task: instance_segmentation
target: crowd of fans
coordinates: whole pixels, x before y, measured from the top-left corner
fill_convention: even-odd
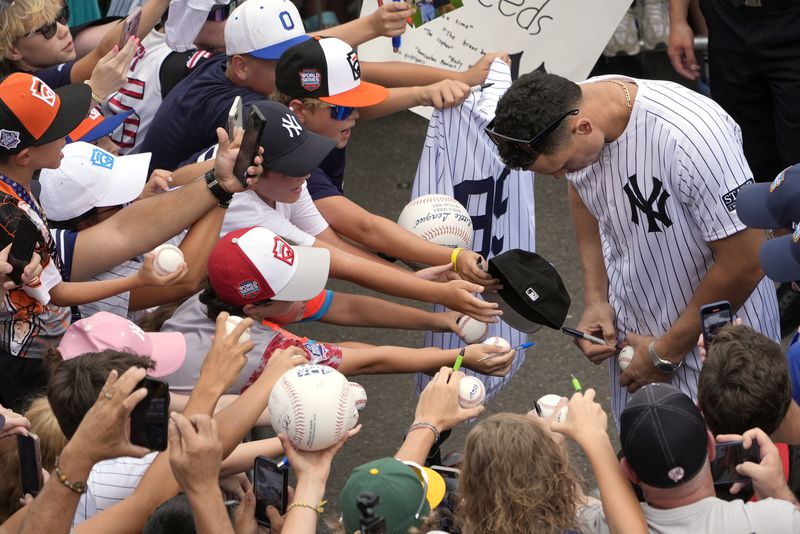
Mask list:
[[[374,346],[359,341],[357,328],[337,343],[307,339],[287,329],[306,322],[461,333],[462,315],[491,324],[504,312],[479,293],[503,290],[480,253],[437,245],[358,205],[344,195],[345,150],[358,120],[374,119],[416,106],[457,107],[485,81],[493,61],[510,62],[507,52],[487,53],[464,72],[398,62],[360,62],[354,48],[371,39],[401,35],[415,7],[407,2],[386,2],[371,15],[307,35],[297,7],[287,0],[212,2],[146,0],[137,19],[104,16],[76,1],[87,24],[69,26],[71,4],[56,0],[0,0],[0,314],[0,533],[253,533],[265,529],[292,534],[335,532],[567,533],[800,532],[800,420],[797,346],[786,355],[778,342],[796,329],[792,305],[800,274],[800,210],[794,204],[800,173],[788,148],[797,126],[790,113],[773,124],[775,141],[765,141],[735,92],[710,82],[723,107],[677,84],[614,75],[578,84],[544,72],[525,73],[505,93],[485,133],[506,165],[566,179],[586,290],[578,330],[591,335],[575,344],[593,363],[609,362],[613,416],[622,450],[614,451],[607,416],[591,388],[561,400],[552,415],[500,413],[482,418],[483,406],[465,408],[459,403],[460,366],[485,377],[509,375],[518,351],[482,343],[451,349]],[[419,399],[397,454],[356,467],[342,488],[326,487],[334,456],[362,428],[357,424],[339,443],[320,451],[299,450],[284,434],[266,438],[270,392],[286,371],[307,363],[326,365],[346,375],[422,372],[432,376]],[[675,67],[691,79],[698,69],[685,33],[689,1],[675,1],[669,30],[666,1],[644,0],[637,10],[647,19],[634,38],[622,33],[637,29],[630,10],[606,53],[633,53],[669,43]],[[150,394],[145,377],[166,381],[171,393],[164,451],[132,444],[131,413]],[[297,478],[284,507],[258,505],[250,475],[258,457],[283,458]],[[326,290],[329,277],[346,280],[384,294],[444,305],[449,311],[433,312],[379,298]],[[698,317],[704,303],[728,300],[738,318],[706,343]],[[248,144],[236,113],[265,119],[251,159],[239,170],[239,148]],[[440,447],[454,426],[472,422],[462,453],[442,460]],[[166,275],[152,251],[163,243],[178,246],[184,261]],[[40,481],[27,493],[25,437],[36,442]],[[590,462],[597,488],[587,488],[572,461],[571,441]],[[745,0],[731,9],[797,11],[787,0]],[[339,493],[336,522],[320,522],[326,493]],[[634,349],[626,370],[618,367],[622,347]],[[717,20],[709,26],[709,42],[724,32]],[[772,280],[783,283],[779,305]],[[762,228],[778,236],[765,243]],[[16,257],[26,243],[31,255]]]

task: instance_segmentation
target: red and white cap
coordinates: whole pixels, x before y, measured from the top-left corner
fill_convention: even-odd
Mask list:
[[[99,312],[90,317],[77,321],[70,326],[62,338],[58,348],[63,360],[69,360],[85,354],[112,350],[150,357],[156,364],[155,368],[148,371],[148,376],[161,377],[171,374],[181,367],[185,359],[187,349],[184,335],[178,332],[149,333],[142,330],[135,324],[124,318],[108,312]]]
[[[324,288],[329,274],[330,254],[327,249],[292,245],[266,228],[260,227],[250,227],[228,233],[218,241],[209,258],[207,271],[210,285],[221,300],[229,304],[241,306],[267,300],[290,301],[303,301],[315,298]]]

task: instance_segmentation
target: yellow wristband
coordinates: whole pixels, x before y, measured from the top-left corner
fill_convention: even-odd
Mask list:
[[[464,249],[461,247],[457,247],[452,251],[451,256],[450,263],[451,261],[453,273],[454,272],[458,273],[457,266],[457,260],[459,253]]]
[[[287,515],[292,508],[298,507],[303,508],[307,508],[314,511],[318,515],[324,512],[324,506],[328,502],[323,500],[319,505],[315,507],[311,505],[305,503],[299,502],[294,502],[289,505],[286,510]]]

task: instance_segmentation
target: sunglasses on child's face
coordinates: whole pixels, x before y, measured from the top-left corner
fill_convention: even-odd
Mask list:
[[[53,22],[48,23],[33,31],[27,37],[32,37],[39,33],[47,40],[48,40],[55,36],[57,32],[57,28],[58,24],[67,25],[69,17],[69,7],[65,4],[62,9]]]
[[[353,107],[349,107],[330,104],[325,103],[325,105],[331,108],[331,116],[334,120],[341,121],[345,120],[350,117],[354,109]]]

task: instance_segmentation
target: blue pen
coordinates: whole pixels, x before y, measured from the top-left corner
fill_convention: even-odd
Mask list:
[[[398,53],[399,53],[401,45],[402,40],[401,36],[395,36],[393,37],[392,38],[392,44],[393,52]],[[399,2],[402,0],[392,0],[395,2]]]
[[[502,353],[497,353],[486,356],[478,360],[478,363],[499,355],[504,354],[508,352],[524,349],[526,349],[535,345],[535,342],[527,342],[521,344],[506,351]]]

